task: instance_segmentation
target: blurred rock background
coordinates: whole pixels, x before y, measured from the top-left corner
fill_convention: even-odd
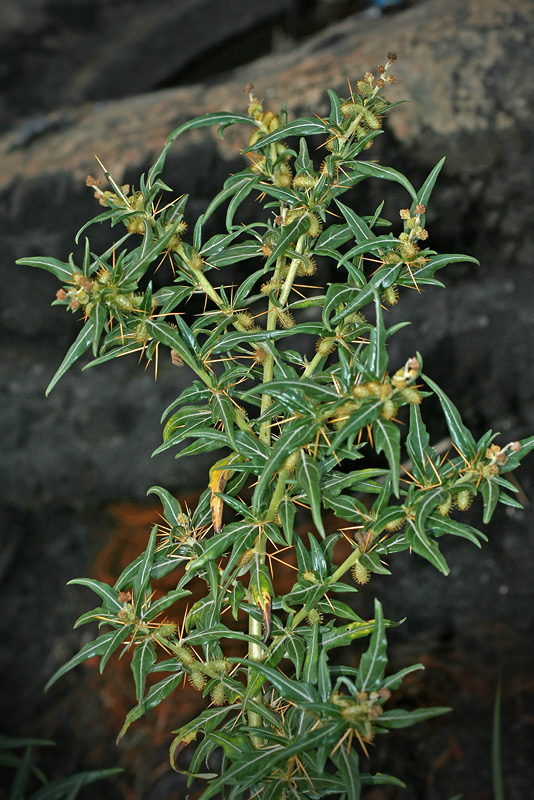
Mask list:
[[[84,177],[97,173],[95,152],[118,181],[135,183],[160,150],[169,132],[188,118],[211,110],[243,110],[247,82],[276,110],[286,99],[292,115],[327,112],[326,88],[348,94],[347,85],[383,61],[389,49],[399,54],[391,97],[410,101],[393,112],[370,156],[405,172],[417,187],[443,154],[448,157],[430,205],[427,224],[435,250],[475,254],[482,266],[452,265],[440,275],[448,288],[407,293],[388,320],[413,319],[393,347],[391,358],[400,360],[419,348],[427,371],[451,395],[476,435],[491,427],[507,441],[527,436],[534,429],[533,203],[534,7],[530,0],[421,0],[412,3],[335,0],[224,0],[114,0],[10,0],[2,10],[0,37],[0,251],[2,347],[0,351],[1,645],[3,719],[7,731],[53,737],[61,744],[51,766],[57,773],[123,764],[125,777],[97,790],[100,797],[171,798],[185,797],[178,778],[164,769],[170,730],[181,722],[175,707],[161,723],[159,748],[153,752],[149,725],[116,750],[111,700],[119,695],[88,668],[72,674],[45,697],[41,690],[49,675],[84,642],[85,629],[70,631],[74,619],[89,606],[86,591],[65,587],[67,579],[113,568],[101,554],[126,523],[140,550],[156,510],[145,501],[146,489],[156,483],[188,496],[203,485],[209,459],[175,462],[171,452],[149,460],[161,437],[159,414],[178,392],[182,374],[163,363],[158,379],[124,359],[84,373],[75,364],[46,400],[43,392],[78,328],[75,318],[50,305],[58,285],[51,275],[13,265],[22,256],[47,254],[64,260],[73,249],[75,232],[98,210]],[[381,769],[404,775],[407,792],[376,790],[368,798],[491,798],[491,712],[499,674],[503,680],[505,779],[508,800],[528,798],[534,778],[528,755],[532,737],[533,516],[531,511],[508,513],[501,507],[487,531],[490,541],[481,554],[465,542],[444,545],[453,573],[446,579],[415,558],[400,558],[393,577],[373,583],[390,617],[409,617],[391,637],[393,659],[400,667],[415,659],[427,663],[426,674],[406,691],[429,693],[429,702],[454,706],[454,713],[432,725],[386,739],[376,749]],[[189,217],[201,212],[229,172],[241,165],[239,132],[230,131],[223,141],[207,128],[183,137],[174,147],[164,177],[177,193],[190,192]],[[400,186],[366,181],[355,198],[356,208],[367,214],[388,194],[384,214],[392,220],[406,203]],[[517,473],[522,493],[533,501],[534,466],[530,458]],[[88,231],[95,252],[107,241],[105,229]],[[435,440],[445,434],[436,407]]]

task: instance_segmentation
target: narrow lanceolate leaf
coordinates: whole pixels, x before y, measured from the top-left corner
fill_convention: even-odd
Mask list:
[[[95,320],[89,319],[79,333],[76,339],[67,352],[61,364],[48,386],[45,393],[47,397],[52,389],[59,380],[78,358],[86,352],[93,342],[95,327]]]
[[[451,436],[452,441],[456,446],[460,452],[467,460],[471,461],[476,456],[476,443],[471,433],[464,425],[458,410],[447,396],[436,383],[426,376],[421,375],[425,382],[437,395],[443,410]]]
[[[390,729],[395,729],[407,727],[434,717],[450,712],[452,709],[448,707],[431,707],[429,708],[420,708],[411,712],[400,709],[392,709],[384,712],[377,720],[377,725]]]
[[[149,588],[151,576],[151,571],[154,560],[154,552],[158,527],[156,524],[152,529],[148,544],[135,579],[133,584],[133,588],[136,613],[141,614],[142,610],[147,604],[147,591]]]
[[[371,638],[368,649],[361,657],[359,669],[356,684],[359,691],[365,691],[369,692],[379,689],[382,683],[387,662],[387,653],[386,655],[387,644],[384,619],[381,603],[375,598],[375,622]]]
[[[409,193],[415,201],[417,198],[417,194],[414,188],[408,179],[403,174],[392,168],[383,166],[378,163],[357,161],[354,166],[354,173],[369,177],[375,177],[396,182],[402,185]]]
[[[388,357],[386,347],[386,332],[383,320],[383,316],[379,293],[376,290],[375,295],[376,325],[371,332],[369,349],[370,353],[370,358],[368,364],[369,370],[380,379],[386,370],[388,362]]]
[[[392,479],[392,489],[396,497],[399,498],[400,446],[400,430],[397,424],[390,420],[385,420],[379,417],[373,425],[374,445],[377,453],[384,452],[388,462]]]
[[[336,753],[334,759],[340,771],[346,793],[347,800],[359,800],[361,793],[361,785],[358,754],[354,746],[348,750],[342,745]]]
[[[143,700],[146,678],[152,666],[156,660],[156,654],[154,646],[151,639],[148,639],[135,647],[131,663],[131,668],[134,678],[136,689],[136,697],[139,703]]]
[[[101,597],[104,601],[105,607],[112,613],[116,613],[121,610],[122,606],[118,599],[118,592],[111,587],[109,585],[94,579],[84,578],[70,580],[67,585],[81,585],[89,588]]]
[[[320,491],[321,469],[315,460],[309,454],[302,452],[296,471],[296,478],[301,487],[305,490],[307,496],[310,504],[313,521],[318,531],[323,538],[325,537],[325,532],[322,520],[321,509],[321,496]]]
[[[149,246],[145,245],[150,242],[148,226],[147,227],[147,233],[141,247],[138,251],[134,251],[138,255],[138,259],[133,259],[124,270],[117,284],[122,287],[137,282],[146,272],[151,262],[155,260],[160,254],[164,252],[181,222],[179,217],[166,233]]]
[[[279,256],[284,254],[291,244],[291,243],[296,242],[300,235],[308,230],[309,226],[309,217],[306,213],[302,216],[281,229],[281,234],[279,239],[273,248],[271,253],[268,258],[265,265],[267,268],[276,261]]]
[[[426,465],[430,439],[425,425],[422,419],[418,404],[410,404],[410,429],[406,439],[406,446],[408,454],[411,460],[411,470],[413,475],[420,485],[424,486],[427,482]]]
[[[237,451],[237,445],[235,439],[233,416],[234,407],[229,396],[221,392],[214,392],[211,403],[213,414],[213,422],[220,420],[223,424],[224,428],[224,432],[228,439],[230,446]]]
[[[436,542],[429,538],[423,528],[417,526],[408,516],[406,528],[406,540],[416,553],[424,558],[436,567],[441,572],[445,575],[450,574],[449,566],[444,557],[440,552]]]
[[[106,649],[102,654],[100,659],[99,670],[101,675],[107,663],[107,662],[113,653],[117,650],[121,643],[130,637],[134,631],[134,626],[132,622],[131,624],[122,625],[114,631],[114,635],[110,640]]]
[[[480,531],[471,526],[447,517],[443,517],[437,513],[433,513],[428,517],[427,522],[428,527],[440,534],[446,534],[455,535],[470,541],[478,547],[481,547],[480,540],[487,541],[487,537]]]
[[[239,658],[232,658],[231,661],[239,663],[257,672],[270,682],[281,694],[285,699],[294,701],[296,703],[303,701],[314,702],[319,699],[318,693],[314,686],[308,683],[291,679],[281,672],[261,662],[251,662],[247,660]]]
[[[54,258],[46,257],[36,257],[30,257],[18,259],[15,263],[18,265],[31,266],[43,269],[52,273],[64,283],[70,282],[73,272],[71,265]]]
[[[194,355],[184,341],[179,331],[162,321],[150,319],[146,321],[147,332],[155,339],[178,353],[179,355],[193,370],[198,371],[197,361]]]
[[[171,526],[185,525],[186,519],[179,504],[178,500],[162,487],[158,486],[153,486],[148,490],[147,494],[156,494],[162,503],[165,520],[170,523]]]
[[[284,426],[284,430],[275,444],[256,485],[252,500],[254,510],[258,511],[262,503],[263,496],[273,476],[282,466],[286,458],[297,449],[315,439],[319,425],[308,418],[301,418]]]
[[[360,244],[366,241],[376,238],[371,230],[364,220],[360,217],[350,208],[335,198],[335,202],[345,218],[350,229],[357,243]]]
[[[145,696],[144,699],[127,714],[125,721],[117,738],[117,743],[122,738],[131,724],[142,716],[149,710],[158,705],[179,685],[183,677],[183,672],[181,672],[171,674],[152,686]]]
[[[269,145],[282,139],[288,138],[290,136],[307,136],[320,134],[328,131],[327,125],[317,118],[299,118],[279,128],[273,132],[262,137],[253,145],[250,146],[243,151],[245,153],[255,150],[260,150]]]
[[[295,755],[312,751],[326,742],[332,747],[344,727],[344,723],[338,722],[328,722],[319,728],[296,737],[293,741],[285,745],[279,745],[263,748],[256,752],[243,754],[243,758],[236,762],[216,780],[209,784],[202,796],[202,800],[208,800],[217,795],[222,787],[239,784],[240,790],[244,790],[260,781],[266,776],[272,774],[279,765],[290,760]]]
[[[78,791],[83,787],[95,782],[118,774],[122,772],[122,768],[111,768],[99,770],[81,772],[66,778],[62,778],[48,782],[43,786],[35,791],[31,796],[33,800],[63,800],[74,800],[78,795]]]
[[[445,162],[445,158],[444,156],[432,170],[425,181],[412,205],[411,212],[413,216],[416,204],[421,204],[427,206],[433,188],[440,172]],[[424,228],[424,218],[422,215],[421,220]]]
[[[499,499],[500,488],[496,481],[485,477],[481,480],[480,489],[483,499],[484,504],[483,523],[488,524],[492,517]]]
[[[61,677],[69,671],[83,662],[96,656],[101,656],[106,650],[110,642],[116,634],[116,628],[103,634],[96,639],[83,646],[80,651],[65,664],[57,670],[47,683],[45,687],[45,692],[49,688]]]
[[[381,399],[377,398],[373,398],[363,402],[360,408],[351,414],[345,423],[338,431],[332,442],[331,450],[335,451],[337,446],[347,440],[351,445],[362,429],[374,422],[379,417],[383,403]]]

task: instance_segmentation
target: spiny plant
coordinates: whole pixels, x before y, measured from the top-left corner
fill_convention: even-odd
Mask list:
[[[409,353],[389,371],[388,342],[407,322],[386,327],[384,311],[406,290],[443,285],[434,275],[452,262],[478,262],[472,256],[437,253],[427,247],[426,208],[444,160],[440,161],[417,191],[401,172],[362,157],[382,131],[382,119],[396,106],[385,97],[395,53],[373,76],[367,71],[346,100],[329,90],[330,114],[289,120],[285,106],[278,114],[265,109],[249,87],[248,114],[225,112],[202,115],[176,129],[137,189],[119,185],[106,170],[107,190],[91,177],[86,181],[105,210],[81,228],[99,222],[127,228],[102,255],[93,254],[87,237],[81,262],[34,256],[17,263],[47,269],[62,281],[55,303],[83,316],[83,326],[48,387],[48,392],[79,357],[92,347],[91,367],[132,352],[156,364],[161,350],[190,371],[192,380],[164,412],[163,443],[155,453],[183,445],[176,458],[215,452],[208,483],[195,509],[183,508],[170,492],[158,485],[148,490],[161,499],[165,523],[153,526],[146,548],[110,586],[89,578],[70,581],[93,589],[102,604],[79,617],[76,626],[95,621],[106,629],[56,672],[49,685],[84,660],[99,656],[101,671],[116,650],[129,653],[138,702],[126,717],[119,740],[136,720],[180,688],[184,678],[206,698],[206,709],[177,729],[170,750],[172,767],[207,781],[202,798],[358,798],[363,785],[403,783],[395,777],[361,772],[358,759],[377,735],[442,714],[447,708],[401,709],[388,703],[406,675],[423,665],[411,665],[388,675],[386,629],[398,623],[386,619],[376,598],[373,620],[359,616],[357,588],[377,573],[389,574],[396,553],[409,549],[446,575],[450,570],[438,544],[443,535],[463,537],[478,547],[487,536],[460,519],[476,495],[482,498],[484,524],[489,522],[498,502],[518,508],[514,485],[505,477],[534,446],[534,437],[501,445],[490,430],[476,441],[448,396],[424,373],[421,354]],[[231,125],[248,125],[247,167],[230,176],[187,235],[187,195],[164,202],[168,188],[160,176],[173,141],[190,130],[217,125],[220,136]],[[410,198],[393,225],[382,216],[383,203],[370,215],[358,216],[350,201],[358,184],[369,179],[399,183]],[[431,392],[438,397],[450,434],[451,450],[443,456],[432,446],[420,409]],[[168,615],[201,579],[205,594],[186,610],[178,626]],[[170,284],[153,292],[150,274],[166,262],[173,271]],[[252,193],[260,195],[253,222],[235,221],[242,205]],[[322,289],[310,282],[318,265],[337,276]],[[164,595],[151,585],[173,571],[177,586]],[[326,154],[320,166],[310,154],[310,137],[318,138]],[[280,583],[281,559],[296,561],[294,576]],[[295,523],[301,508],[308,509],[310,531]],[[221,232],[205,237],[209,219],[223,226]],[[401,472],[401,453],[412,465]]]

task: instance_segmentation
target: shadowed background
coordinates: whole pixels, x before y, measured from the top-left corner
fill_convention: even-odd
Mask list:
[[[326,88],[348,95],[347,78],[353,83],[394,49],[399,55],[390,99],[409,99],[392,114],[370,155],[405,173],[417,188],[443,154],[448,157],[428,210],[429,245],[439,251],[475,254],[482,266],[452,265],[440,275],[448,287],[404,294],[386,324],[410,318],[414,324],[397,336],[390,354],[394,366],[420,349],[428,372],[456,402],[476,436],[491,427],[502,432],[502,443],[527,436],[534,429],[533,332],[533,178],[534,8],[530,0],[422,0],[414,4],[395,3],[382,15],[367,2],[203,0],[100,1],[20,0],[4,9],[0,45],[0,215],[3,239],[0,250],[2,347],[0,351],[1,633],[2,702],[5,732],[56,738],[60,746],[47,762],[55,775],[104,766],[124,765],[124,777],[97,789],[99,797],[166,799],[185,797],[180,778],[165,768],[170,731],[194,713],[194,697],[141,720],[117,750],[113,740],[133,699],[126,661],[109,665],[101,679],[94,664],[72,673],[44,696],[41,689],[54,670],[86,641],[86,629],[71,630],[74,620],[92,601],[87,590],[64,586],[69,578],[88,574],[113,581],[123,564],[142,549],[158,508],[146,502],[146,490],[155,482],[191,499],[206,479],[210,457],[175,462],[171,452],[149,460],[161,439],[160,414],[188,378],[165,361],[157,379],[125,358],[83,374],[76,363],[46,400],[43,392],[79,327],[76,318],[50,306],[59,285],[51,275],[13,265],[22,256],[47,254],[64,260],[73,249],[76,230],[100,209],[84,184],[87,173],[98,175],[95,152],[118,181],[135,183],[160,150],[169,132],[187,119],[210,110],[245,110],[247,82],[275,111],[287,100],[291,115],[327,112]],[[507,800],[527,798],[534,779],[527,757],[533,741],[532,626],[533,514],[500,507],[486,532],[490,540],[481,553],[465,542],[444,544],[452,574],[445,579],[419,558],[396,556],[392,578],[377,576],[368,592],[378,593],[390,618],[409,617],[390,637],[394,666],[422,660],[428,669],[404,690],[419,703],[453,705],[453,715],[380,740],[372,766],[404,777],[408,791],[375,789],[372,798],[491,798],[491,712],[499,674],[503,682],[503,743]],[[177,193],[191,193],[187,217],[194,222],[227,176],[242,165],[240,132],[230,130],[223,141],[207,128],[184,136],[175,144],[163,177]],[[397,185],[366,181],[358,189],[357,208],[368,214],[387,196],[384,215],[394,220],[407,198]],[[529,459],[516,474],[525,497],[533,499],[534,467]],[[105,229],[88,230],[94,252],[107,241]],[[429,422],[434,442],[445,434],[436,406],[436,419]],[[479,507],[468,521],[477,525]]]

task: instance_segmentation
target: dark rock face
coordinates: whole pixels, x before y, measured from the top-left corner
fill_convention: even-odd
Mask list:
[[[191,74],[191,68],[230,41],[241,41],[241,64],[254,58],[254,47],[266,52],[271,46],[270,35],[273,24],[284,19],[291,7],[291,0],[272,0],[268,3],[252,3],[236,0],[221,3],[215,0],[153,0],[149,4],[120,0],[110,3],[105,0],[44,0],[33,2],[23,0],[6,9],[0,41],[4,76],[7,88],[4,98],[4,120],[54,111],[64,106],[105,99],[131,96],[152,90]],[[266,37],[258,36],[260,29],[266,30]]]
[[[160,365],[158,381],[125,359],[83,373],[75,364],[46,400],[43,391],[79,328],[75,318],[50,305],[58,285],[52,275],[13,266],[16,258],[36,253],[64,259],[74,248],[73,235],[99,208],[84,185],[87,173],[96,174],[95,152],[118,181],[135,183],[162,147],[169,132],[190,117],[216,109],[243,110],[246,82],[277,109],[286,99],[292,115],[327,111],[326,87],[341,92],[394,49],[399,55],[391,97],[410,101],[394,111],[370,156],[406,172],[416,188],[443,155],[448,157],[431,201],[427,222],[431,245],[440,251],[475,254],[482,266],[451,265],[442,277],[448,288],[408,293],[388,316],[389,325],[409,317],[414,323],[392,340],[392,364],[420,350],[428,373],[449,393],[476,434],[491,426],[511,440],[531,433],[534,426],[534,327],[532,254],[534,250],[533,140],[534,64],[529,56],[534,33],[534,8],[530,0],[430,0],[377,19],[349,17],[279,53],[268,52],[257,28],[287,27],[297,4],[280,0],[268,3],[158,0],[140,5],[129,2],[26,2],[10,7],[0,39],[9,81],[0,106],[7,121],[40,113],[27,128],[17,125],[0,137],[0,217],[3,222],[0,256],[2,347],[0,354],[2,528],[11,533],[0,563],[8,599],[22,592],[2,621],[10,632],[5,651],[12,682],[27,686],[17,710],[23,721],[30,720],[44,679],[83,642],[78,631],[62,638],[79,609],[65,607],[76,600],[56,586],[85,571],[112,524],[94,510],[121,496],[141,501],[155,482],[182,493],[203,484],[210,458],[175,462],[171,453],[148,458],[160,441],[159,415],[188,377],[167,362]],[[456,546],[447,551],[454,569],[448,583],[422,563],[407,560],[391,587],[384,578],[384,604],[395,610],[397,597],[408,620],[403,648],[430,628],[441,636],[434,655],[445,664],[454,646],[468,652],[470,645],[515,675],[507,688],[509,707],[520,709],[506,729],[517,746],[509,749],[508,800],[526,797],[530,785],[524,738],[528,691],[519,688],[532,620],[532,511],[510,517],[503,510],[488,533],[491,541],[481,558]],[[192,212],[200,213],[227,175],[240,162],[241,132],[230,129],[223,142],[207,128],[177,140],[164,177],[177,193],[190,192]],[[401,187],[364,182],[353,197],[354,207],[366,214],[388,194],[384,215],[393,220],[406,202]],[[488,703],[477,711],[463,691],[460,724],[476,738],[483,727],[484,747],[490,747]],[[42,632],[25,648],[14,633],[21,619],[31,619],[39,602],[37,591],[45,591]],[[470,797],[489,798],[489,775],[474,783],[460,771],[456,790]],[[409,800],[453,795],[416,775]],[[252,47],[237,58],[217,64],[214,55],[231,37]],[[522,489],[532,498],[534,475],[531,459],[517,473]],[[108,242],[106,231],[97,226],[88,231],[95,253]],[[25,47],[26,67],[20,71],[14,54]],[[496,674],[486,665],[481,671],[488,687]],[[451,775],[461,769],[451,744]],[[177,87],[189,70],[199,81]],[[401,667],[420,656],[401,653]],[[54,610],[54,593],[60,592],[61,610]],[[30,561],[40,586],[30,578]],[[433,437],[444,435],[436,422]],[[473,627],[482,616],[487,626]],[[72,514],[82,514],[78,528]]]

